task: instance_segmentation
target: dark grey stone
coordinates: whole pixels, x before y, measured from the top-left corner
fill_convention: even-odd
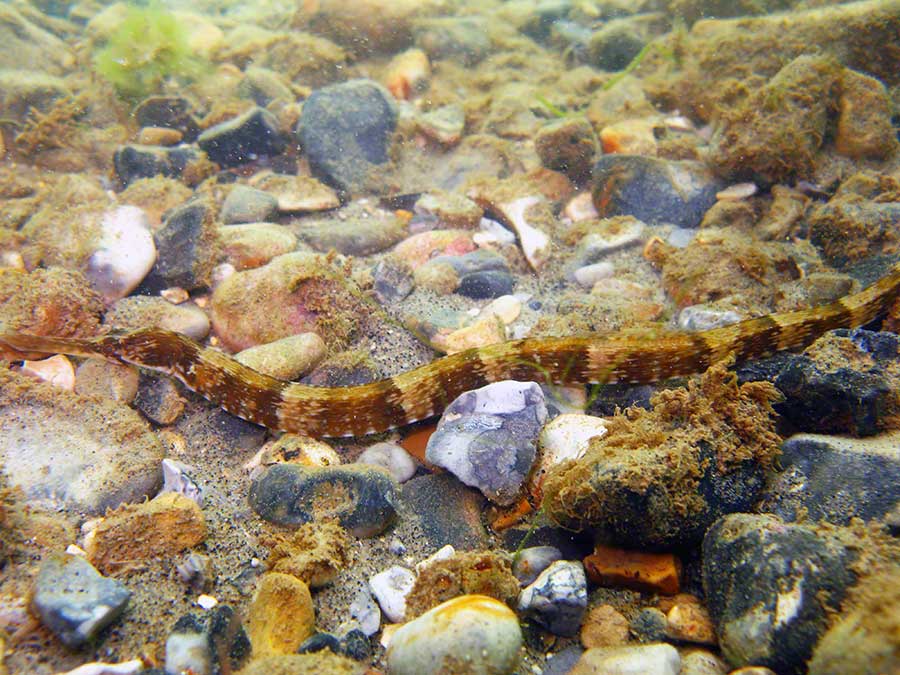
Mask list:
[[[209,203],[205,200],[195,199],[173,209],[167,213],[162,227],[154,235],[158,255],[157,261],[145,283],[165,286],[177,286],[190,290],[203,287],[206,283],[205,279],[198,278],[195,273],[198,258],[207,253],[204,248],[208,243],[207,225],[210,220]]]
[[[254,108],[239,116],[205,130],[197,139],[198,144],[207,154],[211,160],[223,166],[229,167],[239,165],[256,159],[261,156],[268,156],[280,154],[286,148],[286,140],[279,131],[276,118],[268,111],[259,107]]]
[[[783,675],[798,675],[806,672],[806,664],[818,640],[827,628],[829,610],[838,610],[848,587],[855,582],[855,575],[849,568],[856,555],[830,536],[801,525],[787,524],[772,515],[731,514],[717,521],[708,531],[703,542],[703,581],[708,608],[716,625],[722,652],[734,668],[751,665],[765,666]]]
[[[252,508],[263,519],[282,526],[295,527],[322,517],[336,518],[344,528],[357,537],[370,537],[381,533],[390,525],[396,516],[397,485],[387,472],[368,465],[353,464],[331,467],[310,467],[293,464],[277,464],[266,469],[251,485],[249,499]],[[344,495],[340,500],[336,495]]]
[[[220,214],[220,218],[223,224],[236,224],[266,222],[272,219],[278,212],[278,199],[267,192],[243,185],[235,185],[228,194],[223,203]]]
[[[188,163],[201,159],[204,155],[195,148],[185,146],[169,147],[130,144],[118,148],[114,153],[113,162],[115,172],[122,186],[126,187],[131,183],[139,179],[160,176],[175,178],[180,177]]]
[[[485,249],[479,249],[462,255],[440,255],[430,259],[427,264],[446,264],[452,267],[459,277],[463,277],[469,274],[488,271],[508,271],[508,264],[505,258],[498,253]]]
[[[94,640],[101,630],[121,616],[132,594],[118,581],[104,577],[83,557],[64,554],[52,554],[42,563],[34,583],[32,605],[34,612],[45,626],[49,629],[68,647],[79,648]]]
[[[330,633],[322,632],[314,634],[302,642],[297,649],[298,654],[312,653],[324,650],[326,649],[335,654],[341,653],[341,646],[339,638]]]
[[[480,517],[486,501],[481,493],[465,485],[449,473],[419,475],[401,486],[401,497],[404,504],[412,514],[419,518],[422,530],[430,545],[436,548],[449,544],[458,550],[476,550],[488,547],[489,537]]]
[[[632,633],[642,642],[662,642],[667,640],[668,622],[666,615],[660,609],[653,607],[646,607],[639,612],[631,621],[629,627]]]
[[[583,566],[580,562],[559,560],[553,563],[539,575],[537,579],[519,594],[518,609],[530,618],[538,622],[554,634],[564,636],[572,636],[578,634],[587,605],[587,583]]]
[[[142,101],[134,110],[135,119],[140,127],[158,127],[174,129],[182,133],[184,142],[193,142],[199,134],[199,125],[195,116],[193,106],[186,98],[177,96],[150,96]]]
[[[415,285],[411,269],[403,263],[389,257],[378,263],[373,272],[373,289],[379,302],[386,306],[391,306],[401,301],[411,293]]]
[[[495,298],[512,293],[515,285],[515,279],[509,272],[501,271],[483,271],[466,275],[460,279],[460,284],[456,292],[464,296],[475,299],[484,299]]]
[[[599,158],[593,169],[592,190],[594,203],[601,217],[610,217],[618,215],[631,215],[648,224],[671,224],[685,228],[698,226],[707,210],[716,202],[716,193],[725,186],[702,163],[694,161],[671,161],[645,156],[610,154]]]
[[[329,86],[314,91],[304,104],[297,130],[298,140],[314,174],[319,178],[343,192],[357,192],[363,189],[376,171],[389,160],[388,152],[397,123],[398,111],[392,97],[382,86],[372,81],[360,79]]]
[[[195,614],[186,614],[177,620],[166,640],[166,673],[194,672],[218,675],[235,672],[247,661],[251,652],[251,644],[239,617],[230,606],[221,603],[203,615]]]
[[[882,518],[900,507],[900,433],[894,432],[870,438],[860,439],[812,434],[798,434],[783,442],[780,463],[784,470],[776,476],[764,493],[758,510],[773,513],[787,521],[795,521],[803,513],[806,518],[845,525],[853,518],[860,518],[866,521]]]
[[[587,51],[590,64],[601,70],[610,71],[619,71],[625,68],[638,54],[647,42],[630,20],[624,19],[608,23],[592,35],[588,42]]]

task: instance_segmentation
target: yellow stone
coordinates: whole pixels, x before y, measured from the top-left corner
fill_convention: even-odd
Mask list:
[[[247,619],[247,631],[256,658],[271,655],[295,653],[300,644],[314,632],[315,614],[313,603],[307,584],[291,575],[271,571],[262,576],[250,606]]]

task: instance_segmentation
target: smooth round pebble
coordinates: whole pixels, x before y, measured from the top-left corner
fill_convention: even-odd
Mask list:
[[[287,227],[272,223],[260,222],[222,226],[218,230],[226,258],[237,269],[242,270],[258,267],[278,256],[295,250],[297,246],[297,238]]]
[[[259,372],[284,381],[294,380],[313,369],[326,355],[326,344],[316,333],[308,332],[287,337],[243,350],[234,356],[237,361]]]
[[[402,483],[413,477],[417,468],[417,463],[404,448],[396,444],[388,442],[381,442],[373,445],[360,454],[356,461],[358,463],[379,466],[389,471],[398,483]]]
[[[246,223],[264,222],[276,215],[278,208],[278,202],[276,198],[264,191],[243,185],[235,185],[223,202],[220,214],[221,221],[227,225]]]
[[[210,331],[210,320],[204,311],[192,303],[174,304],[161,297],[151,296],[134,296],[118,300],[104,317],[104,325],[118,331],[127,331],[150,327],[155,327],[180,333],[197,340],[205,338]]]
[[[489,270],[469,274],[461,278],[457,293],[470,298],[477,299],[497,298],[512,293],[515,282],[514,278],[509,272]]]
[[[668,644],[657,643],[644,645],[594,648],[586,650],[569,675],[633,675],[639,673],[658,675],[679,675],[681,660],[676,648]]]
[[[393,566],[372,576],[369,580],[369,587],[374,597],[377,601],[384,616],[390,621],[395,623],[403,620],[406,612],[406,600],[407,596],[415,584],[416,578],[415,574],[410,570],[401,566]]]
[[[391,640],[386,653],[386,662],[389,675],[421,675],[425,673],[451,672],[457,675],[501,675],[513,673],[519,661],[523,638],[518,619],[514,612],[501,602],[483,595],[463,595],[440,604],[397,630]]]
[[[101,221],[99,239],[95,249],[88,261],[85,275],[107,303],[123,298],[136,288],[153,267],[157,253],[147,217],[143,210],[135,206],[120,206],[104,214]]]
[[[614,277],[614,266],[610,263],[606,261],[599,262],[579,267],[573,271],[573,276],[576,282],[581,286],[588,289],[592,288],[595,283],[602,279]]]

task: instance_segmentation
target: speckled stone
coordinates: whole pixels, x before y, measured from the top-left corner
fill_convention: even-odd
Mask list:
[[[587,605],[587,582],[582,564],[577,562],[558,560],[550,565],[529,585],[520,594],[518,604],[520,610],[555,634],[565,636],[571,636],[578,633]]]
[[[48,628],[68,647],[78,648],[95,639],[101,630],[117,619],[124,611],[131,594],[120,582],[103,577],[91,564],[81,557],[64,554],[50,554],[41,565],[33,586],[32,608],[43,624]]]
[[[240,184],[233,187],[223,202],[219,215],[220,220],[226,225],[262,222],[268,221],[276,215],[278,210],[278,202],[275,197],[262,190]]]
[[[396,514],[396,483],[386,471],[370,466],[354,464],[331,467],[311,467],[294,464],[276,464],[265,469],[252,483],[249,498],[252,508],[263,519],[282,526],[295,527],[317,519],[336,518],[344,528],[357,537],[367,537],[379,534],[391,523]]]

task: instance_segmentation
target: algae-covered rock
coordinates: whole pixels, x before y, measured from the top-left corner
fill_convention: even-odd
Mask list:
[[[653,410],[631,408],[608,419],[608,435],[593,439],[584,458],[559,465],[545,480],[543,507],[550,517],[564,527],[593,530],[598,538],[631,547],[665,547],[696,542],[715,519],[724,514],[751,508],[763,486],[764,469],[771,465],[780,448],[771,404],[781,396],[769,382],[738,385],[735,377],[719,364],[685,388],[661,391],[651,399]]]

